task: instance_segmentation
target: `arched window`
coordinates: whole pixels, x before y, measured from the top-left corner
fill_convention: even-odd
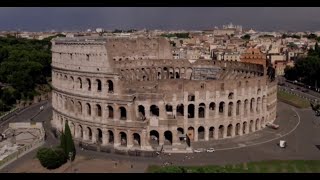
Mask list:
[[[89,103],[86,104],[87,115],[89,115],[90,117],[91,113],[91,107]]]
[[[154,105],[153,105],[151,106],[150,107],[150,114],[153,116],[155,116],[159,117],[159,110],[158,106]]]
[[[101,107],[98,103],[96,106],[96,114],[99,118],[100,117],[102,116],[102,112]]]
[[[120,109],[120,119],[123,120],[127,120],[127,113],[125,108],[123,107],[118,108]]]
[[[87,78],[86,80],[88,87],[88,91],[91,91],[91,83],[90,79]]]
[[[109,93],[113,93],[114,91],[113,82],[110,80],[107,81],[108,87],[108,91]]]
[[[98,92],[102,91],[102,84],[100,80],[98,79],[96,80],[97,86],[97,91],[100,91]]]

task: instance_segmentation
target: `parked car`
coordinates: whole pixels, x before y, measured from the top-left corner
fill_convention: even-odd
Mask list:
[[[195,153],[199,153],[202,152],[198,149],[194,149],[193,152]]]
[[[207,152],[214,152],[215,151],[214,148],[210,148],[205,151]]]
[[[268,127],[274,129],[278,129],[279,127],[280,126],[269,122],[265,125]]]

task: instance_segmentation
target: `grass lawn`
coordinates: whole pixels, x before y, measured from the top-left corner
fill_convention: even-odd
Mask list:
[[[297,96],[289,93],[287,92],[281,91],[279,90],[277,94],[278,99],[284,102],[299,108],[306,108],[310,107],[310,102],[307,100]]]
[[[277,160],[269,161],[252,162],[240,164],[233,165],[219,166],[214,165],[206,166],[170,166],[162,167],[153,165],[149,166],[146,172],[149,173],[320,173],[320,160],[291,160],[287,161]]]

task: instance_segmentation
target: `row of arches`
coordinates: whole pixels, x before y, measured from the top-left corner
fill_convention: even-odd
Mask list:
[[[96,79],[92,80],[91,78],[83,78],[79,77],[75,78],[72,76],[70,76],[64,75],[60,73],[55,73],[55,81],[56,79],[58,81],[57,85],[60,84],[64,84],[70,89],[74,89],[91,91],[93,90],[97,92],[102,92],[104,87],[105,86],[108,93],[113,93],[114,91],[114,84],[112,80],[107,80],[105,84],[103,85],[102,81],[100,79]]]

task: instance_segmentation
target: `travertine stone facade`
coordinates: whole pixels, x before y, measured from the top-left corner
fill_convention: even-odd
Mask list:
[[[264,128],[267,122],[274,122],[276,115],[276,82],[270,82],[264,72],[263,66],[255,64],[206,60],[173,60],[169,43],[163,38],[118,38],[98,39],[76,38],[62,38],[54,39],[52,49],[53,117],[52,125],[59,131],[63,130],[65,121],[69,123],[74,138],[78,141],[95,144],[102,146],[112,145],[116,148],[150,150],[154,147],[165,144],[173,147],[184,143],[183,138],[185,134],[193,141],[206,141],[241,136]]]

